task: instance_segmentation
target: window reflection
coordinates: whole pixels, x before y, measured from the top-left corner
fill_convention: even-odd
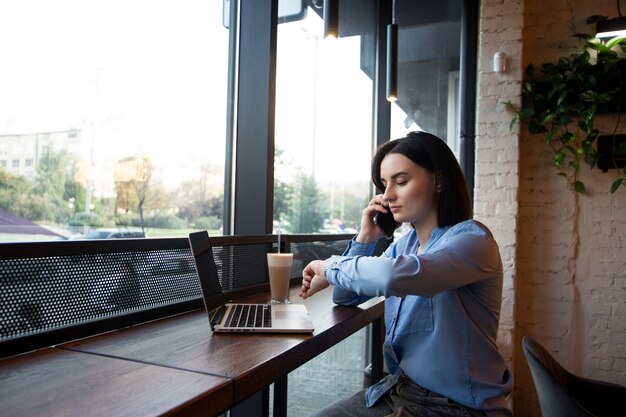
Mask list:
[[[192,0],[176,4],[169,1],[25,0],[0,4],[0,38],[12,40],[0,43],[0,56],[4,57],[0,76],[0,214],[0,241],[88,238],[105,234],[112,236],[182,236],[192,229],[208,229],[214,234],[220,233],[222,221],[228,44],[228,30],[222,24],[222,3],[217,1]]]
[[[391,106],[391,138],[398,138],[413,130],[425,130],[431,132],[448,141],[448,146],[459,156],[459,78],[462,2],[458,0],[450,0],[438,1],[432,0],[416,2],[409,0],[397,0],[396,5],[396,15],[399,28],[398,39],[398,100]]]

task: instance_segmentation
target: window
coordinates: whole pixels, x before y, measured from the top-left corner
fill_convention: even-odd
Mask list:
[[[288,233],[355,233],[360,223],[361,212],[370,194],[371,184],[369,171],[372,153],[373,58],[375,54],[376,2],[368,0],[347,17],[344,13],[340,26],[340,39],[333,41],[323,40],[323,22],[320,9],[309,7],[305,20],[278,25],[277,42],[274,211],[275,228],[279,224]]]
[[[12,167],[15,168],[19,168],[20,166],[20,161],[19,159],[16,159],[12,160]]]
[[[459,81],[461,32],[462,2],[458,0],[450,0],[438,1],[432,0],[416,2],[408,0],[397,0],[396,5],[396,21],[399,27],[398,42],[398,100],[392,104],[391,119],[391,138],[398,138],[413,130],[425,130],[433,133],[445,140],[459,158],[460,118]]]
[[[7,161],[5,160],[0,160],[0,167],[5,168],[7,167]]]
[[[31,167],[33,164],[33,159],[31,158],[29,158],[25,160],[25,166],[27,167]]]
[[[335,41],[323,40],[322,8],[308,7],[305,19],[278,25],[277,38],[274,184],[273,225],[288,233],[355,233],[360,225],[361,213],[371,194],[370,167],[373,145],[374,65],[376,29],[376,1],[359,1],[359,7],[353,7],[350,14],[340,13],[340,38]],[[289,375],[288,416],[308,415],[325,405],[353,394],[362,389],[364,372],[368,362],[365,346],[368,332],[363,329]],[[332,386],[323,384],[331,376]]]
[[[10,162],[19,157],[30,167],[28,178],[6,166],[15,196],[2,200],[3,207],[24,220],[54,227],[60,235],[41,239],[69,238],[96,228],[139,228],[150,237],[183,236],[193,229],[207,229],[213,234],[220,233],[222,222],[227,101],[229,30],[222,25],[222,1],[192,0],[181,3],[147,0],[63,0],[58,2],[27,0],[0,5],[0,38],[13,40],[0,43],[0,55],[4,58],[0,85],[0,149]],[[19,236],[4,236],[0,224],[0,240],[19,240]],[[24,240],[39,239],[32,235],[23,235]]]

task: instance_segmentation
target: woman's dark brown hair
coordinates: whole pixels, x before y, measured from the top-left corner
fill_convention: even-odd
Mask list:
[[[390,141],[379,147],[372,161],[372,179],[379,192],[383,193],[385,189],[380,176],[381,163],[385,156],[391,153],[401,154],[437,177],[437,183],[441,188],[437,203],[438,227],[449,226],[472,218],[472,204],[463,173],[453,153],[444,141],[435,135],[421,131],[409,132],[406,137]]]

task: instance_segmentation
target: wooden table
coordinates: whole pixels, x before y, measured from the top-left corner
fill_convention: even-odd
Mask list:
[[[0,414],[5,417],[14,416],[91,416],[95,415],[112,416],[147,416],[166,415],[205,416],[209,414],[218,414],[232,406],[233,382],[226,378],[156,366],[102,356],[85,354],[62,349],[48,348],[36,352],[7,359],[0,361]]]
[[[383,297],[375,298],[357,307],[342,307],[333,305],[330,288],[303,302],[297,295],[298,287],[292,287],[291,300],[306,305],[316,330],[312,335],[278,334],[211,334],[206,313],[202,310],[139,325],[65,344],[44,353],[29,354],[21,360],[10,359],[6,366],[0,360],[0,378],[4,379],[8,371],[12,380],[28,380],[17,371],[23,368],[44,366],[40,362],[45,362],[45,369],[56,368],[48,363],[53,359],[61,361],[65,358],[83,358],[73,367],[56,375],[61,381],[77,379],[82,375],[98,374],[98,369],[109,376],[101,376],[102,384],[118,372],[138,372],[136,382],[145,377],[145,386],[139,385],[136,399],[148,408],[132,415],[156,415],[188,408],[192,410],[206,399],[213,401],[211,407],[204,410],[205,415],[214,415],[244,400],[273,382],[281,382],[277,407],[279,415],[286,411],[286,376],[290,372],[370,323],[376,323],[373,362],[375,366],[382,365],[379,355],[382,317],[384,309]],[[64,393],[66,385],[50,382],[43,371],[29,377],[38,381],[35,387],[23,387],[22,397],[41,399],[38,393],[56,389],[60,391],[54,401],[54,407],[61,409],[74,407],[73,400]],[[118,398],[119,404],[106,400],[102,404],[111,403],[110,408],[103,407],[103,415],[118,415],[117,406],[136,400],[123,386],[83,385],[84,390],[99,389],[107,399]],[[237,300],[244,302],[269,302],[269,292]],[[189,390],[188,399],[175,397],[178,391],[185,392],[187,386],[197,379],[198,385]],[[159,377],[165,377],[165,373],[175,375],[181,382],[172,377],[171,383],[159,385]],[[113,368],[100,367],[97,361],[106,361],[116,364]],[[20,410],[20,402],[6,400],[13,409]],[[39,409],[53,403],[42,400]],[[173,390],[171,401],[167,395],[169,389]],[[159,386],[166,395],[158,396]],[[148,399],[154,394],[154,404]],[[166,411],[168,402],[172,408]],[[26,412],[21,415],[35,415]]]

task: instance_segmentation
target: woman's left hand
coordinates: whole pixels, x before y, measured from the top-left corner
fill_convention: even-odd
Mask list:
[[[309,263],[303,270],[303,276],[302,287],[299,294],[301,298],[305,299],[326,288],[330,285],[325,275],[324,270],[327,261],[320,260],[316,260]]]

